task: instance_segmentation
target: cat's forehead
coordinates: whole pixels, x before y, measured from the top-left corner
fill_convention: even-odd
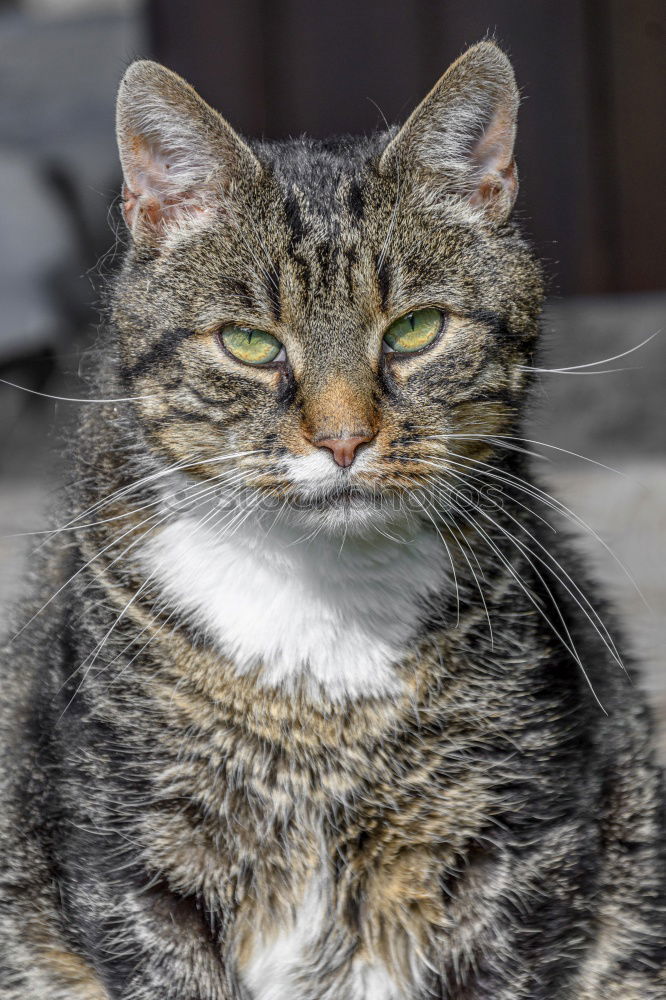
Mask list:
[[[258,145],[256,150],[275,185],[276,194],[284,203],[286,221],[295,239],[300,240],[327,230],[334,236],[341,228],[360,221],[365,217],[366,205],[365,190],[375,175],[375,165],[387,140],[386,134],[367,138],[343,138],[321,141],[305,139]]]
[[[264,168],[255,188],[248,186],[244,203],[248,225],[229,235],[233,237],[234,266],[253,272],[255,279],[248,284],[269,303],[273,321],[289,327],[291,336],[311,342],[321,329],[345,331],[347,343],[358,326],[360,305],[370,315],[381,299],[375,248],[382,241],[387,215],[377,196],[377,161],[387,137],[344,139],[319,142],[307,139],[253,146]]]

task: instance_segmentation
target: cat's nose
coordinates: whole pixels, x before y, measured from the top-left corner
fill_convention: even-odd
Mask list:
[[[314,442],[317,447],[327,448],[332,452],[333,458],[337,465],[343,468],[351,466],[355,458],[357,450],[361,444],[368,443],[375,437],[375,433],[370,432],[360,435],[321,439]]]

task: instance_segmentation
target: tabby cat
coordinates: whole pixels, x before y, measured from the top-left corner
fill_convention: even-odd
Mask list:
[[[482,42],[457,60],[401,128],[361,139],[246,143],[176,75],[151,61],[130,65],[118,93],[118,131],[129,247],[114,286],[94,394],[72,446],[78,480],[38,573],[37,600],[17,621],[24,628],[4,654],[0,996],[5,1000],[652,1000],[666,997],[663,798],[646,713],[606,624],[608,617],[561,533],[559,508],[532,479],[522,428],[543,293],[539,267],[510,217],[518,186],[513,149],[519,95],[509,61],[492,42]]]

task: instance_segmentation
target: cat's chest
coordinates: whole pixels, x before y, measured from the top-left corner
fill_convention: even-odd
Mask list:
[[[446,568],[442,551],[423,528],[400,540],[356,539],[321,539],[305,542],[277,530],[246,532],[221,540],[213,529],[185,516],[171,522],[144,545],[141,555],[142,566],[180,615],[202,631],[242,674],[259,667],[260,683],[270,686],[292,685],[304,678],[321,686],[332,699],[399,694],[400,686],[395,669],[412,645],[436,595],[445,586]]]
[[[334,901],[330,876],[322,869],[313,876],[295,907],[265,932],[256,934],[249,942],[245,959],[239,970],[241,980],[253,1000],[316,1000],[384,1000],[400,1000],[407,995],[395,972],[383,958],[358,948],[342,927],[336,925],[336,917],[333,911]]]
[[[322,887],[314,883],[309,892],[309,897],[295,913],[292,921],[269,940],[257,940],[241,977],[253,1000],[316,1000],[330,1000],[344,996],[346,1000],[402,1000],[408,996],[394,977],[391,969],[382,961],[359,956],[343,964],[341,954],[336,954],[329,945],[328,954],[319,945],[320,937],[330,935],[329,941],[335,941],[335,930],[325,909]],[[318,984],[313,993],[313,982]]]

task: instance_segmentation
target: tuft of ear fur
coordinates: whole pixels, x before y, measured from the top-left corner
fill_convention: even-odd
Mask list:
[[[125,219],[135,241],[158,247],[183,231],[206,224],[220,212],[223,196],[237,178],[258,173],[260,166],[251,150],[219,114],[210,107],[181,77],[155,62],[143,60],[132,63],[120,83],[117,101],[117,138],[124,178],[123,195]]]
[[[512,66],[506,55],[492,42],[484,41],[470,48],[453,63],[384,150],[380,162],[380,170],[416,171],[427,174],[447,193],[461,196],[481,210],[486,220],[496,225],[506,220],[511,212],[518,190],[517,170],[513,154],[519,97]]]

